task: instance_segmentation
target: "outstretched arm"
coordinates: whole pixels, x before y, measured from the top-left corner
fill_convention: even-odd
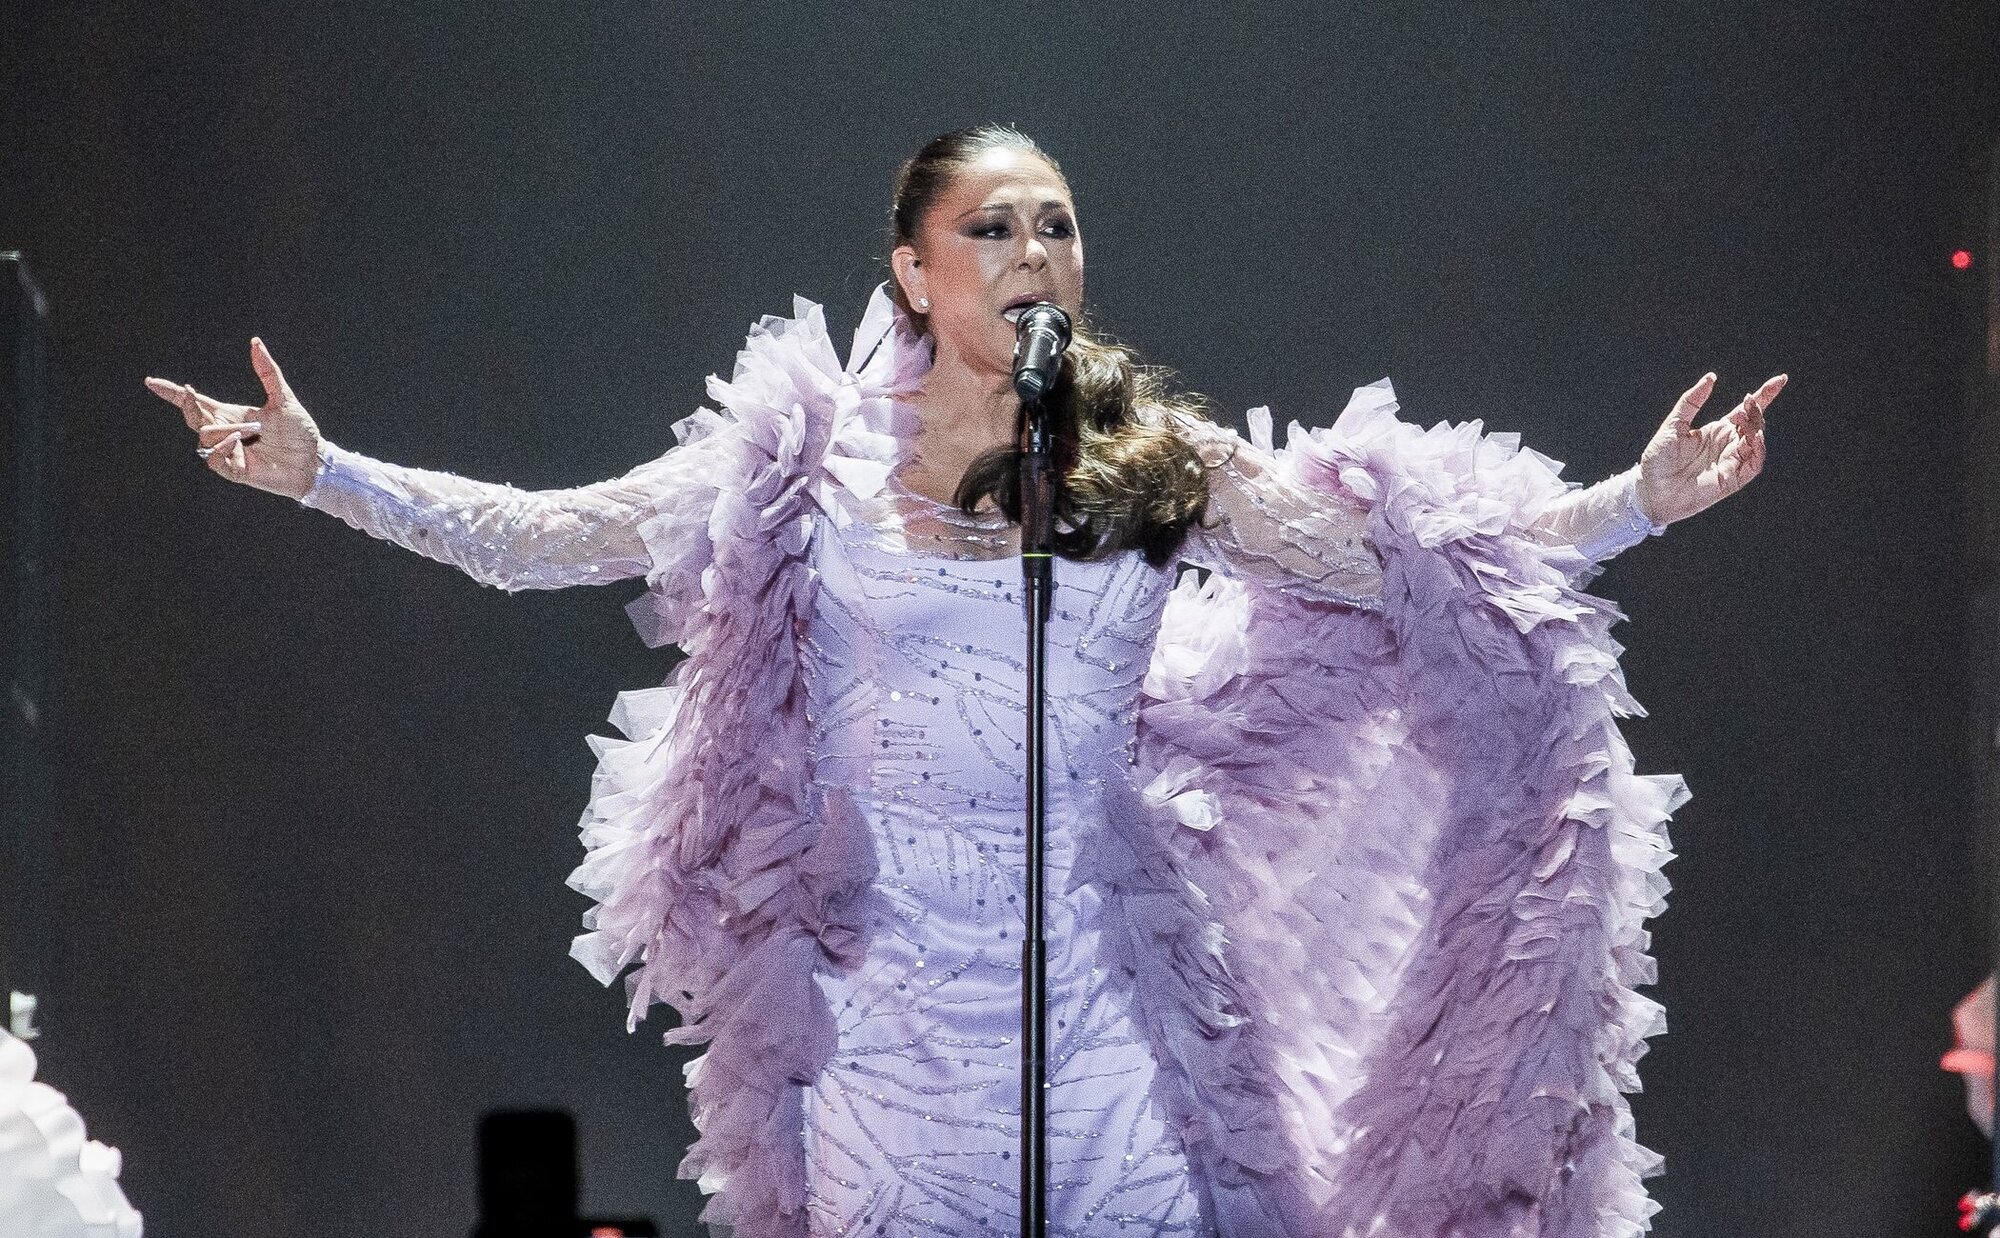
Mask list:
[[[1789,379],[1778,374],[1746,395],[1730,413],[1698,428],[1692,424],[1714,389],[1716,374],[1709,373],[1684,392],[1644,450],[1639,464],[1596,485],[1573,490],[1549,506],[1531,530],[1545,539],[1574,546],[1592,563],[1600,563],[1675,521],[1691,516],[1741,489],[1760,472],[1765,459],[1764,414]]]
[[[355,528],[458,568],[479,582],[510,591],[608,583],[645,574],[650,562],[639,529],[664,473],[674,463],[664,456],[617,478],[577,488],[534,491],[378,461],[322,440],[316,483],[298,500],[305,506],[333,514]]]
[[[1211,499],[1205,520],[1191,531],[1183,555],[1190,562],[1232,576],[1260,581],[1305,597],[1368,607],[1379,604],[1382,584],[1380,555],[1367,538],[1365,512],[1325,491],[1291,480],[1273,455],[1227,429],[1205,421],[1176,418],[1175,429],[1193,446],[1208,472]],[[1548,504],[1527,531],[1545,541],[1575,547],[1587,562],[1578,574],[1585,580],[1612,555],[1738,491],[1760,472],[1765,457],[1764,413],[1788,380],[1778,374],[1744,397],[1731,412],[1701,427],[1692,424],[1716,385],[1713,372],[1685,392],[1648,443],[1638,465],[1594,485],[1572,490]]]
[[[639,528],[668,472],[690,466],[675,450],[618,478],[574,489],[532,491],[374,460],[326,441],[260,339],[251,340],[251,360],[268,396],[263,407],[227,404],[165,379],[147,378],[148,389],[177,406],[198,437],[210,469],[228,479],[298,499],[302,504],[337,515],[351,526],[460,569],[482,583],[509,590],[603,583],[645,574],[650,562]]]

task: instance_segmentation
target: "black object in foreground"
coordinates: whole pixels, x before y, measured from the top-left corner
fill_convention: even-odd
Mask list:
[[[578,1177],[575,1122],[571,1115],[560,1110],[495,1111],[482,1117],[478,1138],[480,1218],[471,1238],[657,1238],[660,1230],[648,1219],[583,1218],[577,1215]]]

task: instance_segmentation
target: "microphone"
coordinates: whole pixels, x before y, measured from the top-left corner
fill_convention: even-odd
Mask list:
[[[1013,381],[1017,394],[1023,402],[1037,401],[1054,385],[1063,353],[1071,340],[1071,323],[1066,313],[1054,303],[1043,301],[1030,305],[1017,320],[1017,339],[1013,365]]]

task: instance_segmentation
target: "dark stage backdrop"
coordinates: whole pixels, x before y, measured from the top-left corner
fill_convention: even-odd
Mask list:
[[[686,1223],[700,1200],[672,1171],[688,1139],[681,1064],[564,954],[586,900],[564,889],[598,732],[615,691],[658,682],[670,659],[639,644],[620,609],[637,584],[508,597],[283,500],[208,475],[179,416],[140,387],[149,372],[254,401],[246,340],[263,335],[331,439],[385,459],[533,486],[582,484],[654,456],[759,315],[822,300],[842,341],[883,268],[887,187],[897,161],[933,132],[985,119],[1017,120],[1061,158],[1079,196],[1094,309],[1105,324],[1226,408],[1324,422],[1355,386],[1391,374],[1411,418],[1485,418],[1593,480],[1630,463],[1677,393],[1711,367],[1729,400],[1775,371],[1794,376],[1772,419],[1770,468],[1744,495],[1618,560],[1599,586],[1626,606],[1629,682],[1654,713],[1630,730],[1643,770],[1686,772],[1696,796],[1675,822],[1674,896],[1656,936],[1671,1029],[1646,1060],[1639,1135],[1667,1156],[1660,1235],[1941,1235],[1983,1155],[1954,1081],[1937,1070],[1950,1004],[1982,974],[1967,715],[1962,451],[1963,292],[1946,266],[1976,145],[1976,50],[1992,33],[1990,7],[1878,3],[1273,5],[1217,17],[1191,5],[168,4],[7,5],[0,246],[27,250],[53,306],[57,605],[52,709],[57,787],[44,1072],[126,1156],[125,1183],[156,1236],[459,1234],[472,1220],[475,1119],[492,1106],[564,1105],[580,1118],[588,1206]]]

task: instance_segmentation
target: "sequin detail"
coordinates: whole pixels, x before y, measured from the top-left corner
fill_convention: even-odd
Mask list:
[[[812,1236],[1012,1235],[1017,1232],[1018,1032],[1025,855],[1022,788],[1025,720],[1019,563],[1002,522],[980,520],[894,488],[881,503],[855,501],[839,535],[815,544],[820,603],[803,642],[817,795],[850,795],[869,823],[877,854],[876,916],[864,962],[817,977],[837,1019],[837,1049],[805,1099],[809,1231]],[[1055,1235],[1212,1235],[1180,1145],[1152,1104],[1156,1063],[1106,974],[1093,888],[1066,891],[1079,832],[1098,828],[1105,779],[1128,778],[1137,695],[1170,580],[1130,552],[1093,563],[1059,562],[1050,649],[1050,848],[1051,1222]]]

